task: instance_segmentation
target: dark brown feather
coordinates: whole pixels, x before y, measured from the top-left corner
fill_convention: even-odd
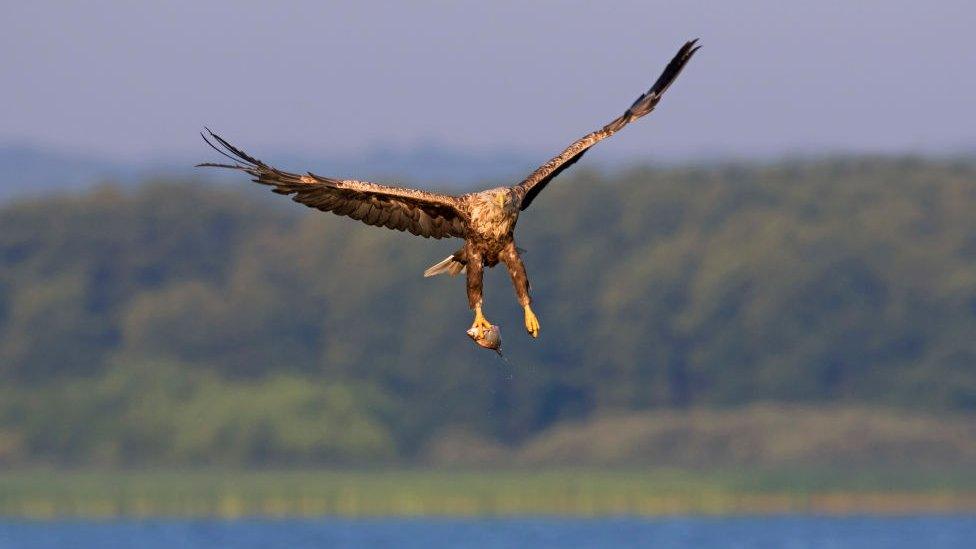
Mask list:
[[[426,191],[381,185],[363,181],[334,179],[309,173],[304,175],[279,170],[266,164],[235,147],[221,137],[207,129],[209,135],[201,134],[207,144],[234,162],[233,164],[205,163],[199,166],[233,169],[249,173],[255,182],[272,187],[272,191],[278,194],[291,195],[294,201],[320,210],[347,216],[374,226],[380,226],[402,231],[406,230],[416,235],[435,238],[455,237],[466,238],[466,223],[462,206],[457,197]]]

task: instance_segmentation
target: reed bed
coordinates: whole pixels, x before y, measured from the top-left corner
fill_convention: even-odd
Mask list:
[[[251,517],[492,516],[533,515],[595,516],[618,515],[656,516],[807,513],[832,514],[976,513],[976,476],[968,472],[886,472],[882,473],[776,472],[609,471],[568,469],[564,470],[456,471],[431,470],[335,471],[150,471],[106,472],[24,471],[0,473],[0,516],[24,518],[207,517],[230,518]]]

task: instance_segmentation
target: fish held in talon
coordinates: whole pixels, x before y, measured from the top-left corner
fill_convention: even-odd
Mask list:
[[[248,154],[208,129],[202,135],[207,144],[228,160],[218,163],[205,163],[200,166],[237,170],[249,174],[256,183],[271,187],[272,192],[289,196],[298,203],[375,226],[401,231],[428,238],[458,238],[464,242],[459,250],[425,270],[424,277],[465,274],[469,307],[475,311],[475,320],[468,334],[478,345],[497,351],[502,343],[498,327],[487,321],[481,313],[484,269],[503,263],[509,272],[519,303],[523,305],[525,330],[533,339],[539,336],[539,321],[528,305],[531,301],[529,280],[515,240],[515,228],[519,217],[556,176],[575,163],[593,146],[616,133],[632,122],[651,113],[699,48],[695,39],[683,45],[650,88],[636,99],[624,113],[601,128],[582,137],[516,184],[457,195],[317,175],[310,172],[295,173],[277,169]]]
[[[476,344],[484,348],[499,352],[501,348],[501,338],[499,325],[490,325],[486,329],[479,326],[472,326],[466,333]]]

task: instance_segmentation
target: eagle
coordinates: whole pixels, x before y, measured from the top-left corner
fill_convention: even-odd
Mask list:
[[[279,170],[251,156],[208,129],[200,136],[217,152],[230,159],[233,163],[204,163],[197,166],[239,170],[252,176],[254,182],[269,186],[274,193],[291,196],[293,201],[327,212],[361,221],[369,225],[404,231],[422,237],[439,239],[451,237],[465,240],[462,247],[424,272],[425,278],[445,273],[454,276],[465,271],[468,302],[475,315],[470,333],[486,333],[493,328],[482,311],[483,270],[503,262],[509,272],[518,300],[524,311],[524,326],[530,336],[539,337],[540,324],[531,307],[530,284],[513,234],[521,212],[527,209],[553,179],[576,162],[595,144],[613,135],[631,122],[652,112],[664,94],[699,48],[695,39],[684,44],[648,91],[639,96],[623,114],[601,128],[580,138],[513,187],[500,187],[459,195],[452,195],[354,180],[327,177],[308,172],[301,174]]]

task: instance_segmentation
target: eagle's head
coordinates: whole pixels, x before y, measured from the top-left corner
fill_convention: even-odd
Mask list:
[[[490,195],[491,202],[500,209],[506,211],[513,205],[514,198],[509,188],[505,187],[498,187],[500,188],[491,189],[487,191]]]
[[[473,225],[482,228],[486,231],[492,233],[492,238],[496,239],[501,238],[510,231],[518,217],[519,209],[517,201],[510,188],[499,187],[501,188],[490,189],[474,194],[471,198],[471,216]]]

